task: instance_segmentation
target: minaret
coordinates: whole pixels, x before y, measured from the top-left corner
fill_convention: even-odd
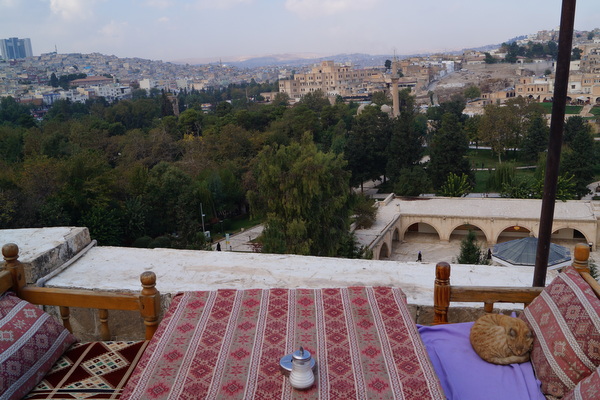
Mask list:
[[[392,109],[392,116],[395,118],[400,115],[399,106],[399,101],[398,80],[399,82],[398,70],[399,68],[397,59],[394,56],[394,60],[392,63],[391,87],[393,104]]]

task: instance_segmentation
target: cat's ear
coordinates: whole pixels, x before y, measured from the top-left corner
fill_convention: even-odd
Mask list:
[[[514,328],[510,328],[508,333],[511,338],[515,338],[517,336],[516,334],[516,330],[515,332]]]
[[[528,330],[526,334],[526,338],[528,338],[528,339],[533,337],[533,336],[532,332]]]

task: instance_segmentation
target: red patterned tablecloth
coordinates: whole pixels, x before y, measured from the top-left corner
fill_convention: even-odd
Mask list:
[[[443,399],[442,390],[405,303],[405,298],[400,289],[385,287],[354,287],[333,289],[279,289],[225,290],[183,293],[176,296],[142,358],[123,392],[122,399],[405,399]],[[316,384],[305,392],[292,389],[280,370],[279,361],[282,356],[297,350],[301,346],[309,350],[317,361]]]

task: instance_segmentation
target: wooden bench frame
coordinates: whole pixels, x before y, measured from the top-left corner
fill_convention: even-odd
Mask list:
[[[24,268],[18,258],[18,245],[10,243],[3,246],[2,251],[5,261],[4,270],[0,270],[0,294],[8,290],[12,291],[20,298],[37,305],[58,306],[63,324],[72,333],[70,321],[70,307],[98,309],[99,313],[101,341],[112,340],[108,324],[108,310],[127,310],[140,312],[145,324],[145,339],[150,340],[157,328],[160,308],[160,294],[156,287],[156,276],[152,271],[147,271],[141,274],[140,278],[142,289],[139,295],[131,293],[119,293],[103,291],[26,286]]]
[[[454,286],[450,284],[450,265],[445,262],[441,262],[436,265],[436,276],[434,284],[434,319],[433,324],[443,324],[448,323],[448,313],[450,302],[479,302],[484,304],[484,310],[489,313],[493,311],[494,303],[522,303],[526,306],[543,291],[544,287],[510,287],[476,286]],[[573,265],[590,286],[599,298],[600,296],[600,284],[590,275],[589,260],[590,250],[588,244],[577,244],[575,248]]]

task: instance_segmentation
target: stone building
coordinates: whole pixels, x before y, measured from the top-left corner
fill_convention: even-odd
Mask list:
[[[312,68],[310,72],[306,73],[301,73],[294,75],[293,79],[285,79],[279,81],[279,91],[288,94],[291,99],[298,100],[308,93],[320,90],[329,96],[350,96],[366,92],[367,82],[371,76],[381,74],[377,71],[372,69],[355,69],[351,66],[335,64],[334,61],[323,61],[322,63]]]

